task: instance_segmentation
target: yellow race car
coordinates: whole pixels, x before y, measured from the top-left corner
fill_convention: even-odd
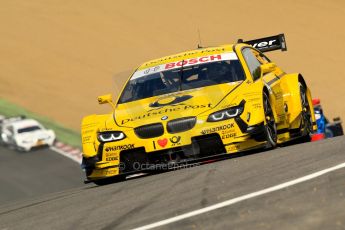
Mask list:
[[[113,108],[110,114],[86,116],[82,121],[83,167],[86,173],[87,182],[103,183],[108,178],[122,178],[127,175],[140,171],[160,169],[165,165],[174,165],[197,160],[207,159],[211,157],[259,148],[273,148],[279,144],[295,139],[310,140],[310,135],[316,128],[314,113],[310,91],[301,73],[286,73],[262,53],[274,50],[286,50],[285,36],[279,35],[244,42],[240,39],[238,43],[214,47],[200,48],[147,62],[138,67],[128,80],[117,101],[113,102],[110,94],[98,97],[99,104],[109,103]]]

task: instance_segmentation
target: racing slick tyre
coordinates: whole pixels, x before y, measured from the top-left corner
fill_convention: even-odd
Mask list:
[[[265,134],[267,143],[266,146],[267,149],[275,148],[277,144],[277,129],[273,111],[269,98],[269,97],[266,92],[264,92],[263,97],[263,103],[265,119]]]
[[[301,114],[301,123],[300,127],[301,131],[301,136],[300,141],[301,143],[306,142],[310,142],[311,140],[311,135],[313,131],[312,118],[310,106],[310,103],[309,103],[306,91],[306,87],[300,81],[299,83],[300,93],[300,97],[302,109]]]

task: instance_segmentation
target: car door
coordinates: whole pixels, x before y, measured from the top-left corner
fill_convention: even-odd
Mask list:
[[[277,114],[277,130],[285,128],[286,124],[283,96],[283,92],[280,84],[280,80],[276,73],[280,72],[280,68],[275,68],[277,69],[263,76],[263,80],[265,84],[271,92],[274,97],[274,107]],[[253,80],[256,81],[260,79],[261,75],[260,66],[267,63],[271,63],[269,59],[261,53],[253,49],[248,47],[248,48],[243,49],[242,53],[252,74]]]

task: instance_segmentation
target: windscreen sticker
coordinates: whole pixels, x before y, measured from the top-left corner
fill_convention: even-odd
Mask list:
[[[186,67],[200,64],[229,60],[238,60],[237,55],[233,52],[229,53],[216,54],[205,56],[187,59],[175,62],[168,63],[136,71],[133,75],[131,79],[132,80],[152,74],[168,70],[171,70],[183,67]]]

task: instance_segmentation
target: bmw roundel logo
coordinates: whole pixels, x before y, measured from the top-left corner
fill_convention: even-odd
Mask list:
[[[168,118],[168,116],[164,116],[160,119],[163,120],[167,120]]]

